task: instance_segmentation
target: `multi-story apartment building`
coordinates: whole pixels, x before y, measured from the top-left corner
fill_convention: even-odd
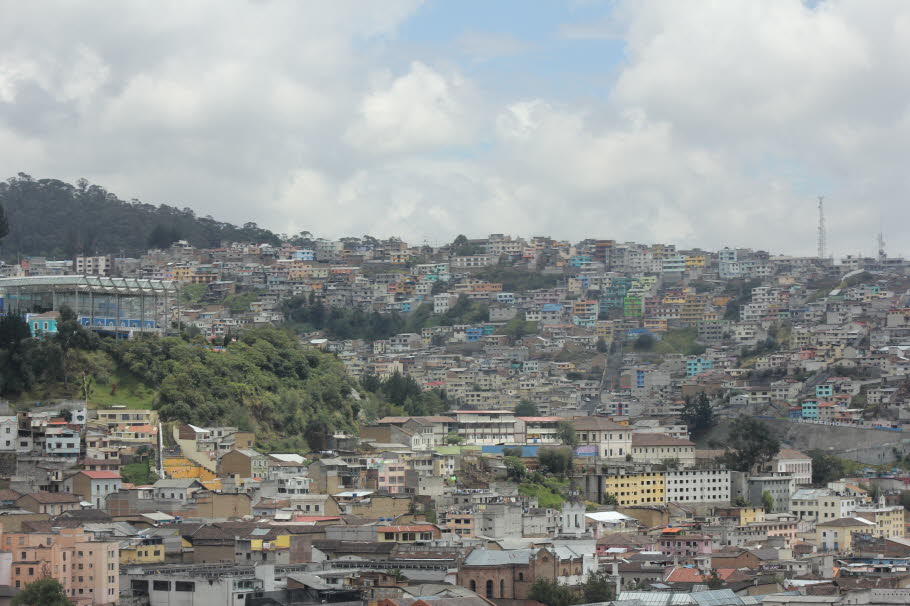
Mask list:
[[[3,533],[0,540],[3,550],[12,553],[11,570],[11,580],[13,588],[23,588],[28,584],[45,576],[49,576],[60,582],[67,596],[78,606],[116,604],[119,600],[119,561],[119,541],[97,540],[81,528],[63,528],[53,532],[24,533],[20,532]]]
[[[686,504],[704,503],[721,504],[729,504],[731,500],[731,478],[730,471],[725,469],[671,469],[666,472],[665,494],[667,502]]]

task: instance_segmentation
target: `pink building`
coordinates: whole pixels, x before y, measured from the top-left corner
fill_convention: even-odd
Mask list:
[[[407,467],[406,463],[399,461],[380,461],[378,467],[378,487],[380,491],[386,490],[389,494],[403,493],[405,488],[405,475]]]
[[[666,530],[658,539],[658,548],[664,555],[671,556],[678,556],[681,558],[687,558],[705,555],[710,555],[712,552],[712,538],[706,535],[692,534],[682,534],[681,529],[674,528]]]
[[[3,533],[0,537],[0,547],[12,555],[10,566],[10,585],[15,588],[21,588],[45,576],[51,576],[61,583],[68,597],[79,606],[90,606],[115,604],[119,599],[119,543],[115,541],[99,541],[79,527],[51,532],[29,533]]]

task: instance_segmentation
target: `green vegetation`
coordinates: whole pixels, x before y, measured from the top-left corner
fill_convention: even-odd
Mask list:
[[[183,285],[180,291],[180,300],[184,303],[194,305],[200,302],[202,298],[206,293],[208,288],[206,284],[197,283]]]
[[[573,455],[571,447],[561,447],[557,448],[551,447],[547,447],[538,449],[538,460],[541,470],[545,473],[564,476],[572,470]]]
[[[257,300],[259,296],[258,292],[248,291],[227,296],[223,302],[224,305],[229,308],[232,313],[242,313],[250,310],[250,304]]]
[[[738,471],[752,471],[771,460],[780,451],[780,442],[768,425],[756,419],[742,415],[733,420],[725,443],[726,451],[721,460],[731,469]]]
[[[672,353],[676,353],[684,355],[699,355],[705,352],[705,347],[696,342],[697,336],[697,329],[693,328],[686,328],[677,330],[668,331],[661,340],[656,343],[653,349],[656,353],[667,354]]]
[[[149,461],[147,460],[144,462],[140,462],[123,465],[120,470],[121,476],[124,482],[128,482],[137,485],[151,485],[159,479],[157,475],[152,469]]]
[[[540,473],[532,473],[525,482],[519,484],[518,489],[520,495],[532,497],[536,497],[538,502],[538,506],[542,508],[560,508],[564,500],[563,494],[568,486],[568,481],[551,477],[547,477]]]
[[[412,377],[402,375],[397,371],[385,381],[373,375],[365,376],[361,382],[365,397],[362,406],[366,419],[370,421],[387,416],[415,416],[438,415],[450,409],[450,403],[445,392],[437,389],[425,390]]]
[[[485,322],[489,320],[489,309],[485,304],[473,301],[463,295],[445,314],[437,315],[432,314],[432,304],[424,303],[407,317],[397,313],[383,314],[376,312],[367,312],[357,308],[326,307],[320,299],[310,295],[309,297],[299,296],[286,301],[282,307],[288,321],[301,331],[314,331],[321,330],[337,339],[363,339],[369,341],[385,339],[400,333],[419,333],[424,327],[447,326]]]
[[[505,292],[522,292],[530,290],[552,288],[558,285],[561,279],[560,275],[546,274],[505,266],[488,266],[473,273],[473,277],[494,283],[501,283]]]
[[[513,339],[520,339],[527,335],[536,333],[538,329],[538,323],[525,320],[524,312],[518,314],[504,325],[498,332],[506,335]]]
[[[66,595],[66,591],[60,582],[49,576],[45,576],[27,584],[24,588],[13,597],[11,602],[12,606],[74,606],[74,603]]]
[[[578,443],[578,439],[574,427],[569,421],[564,420],[557,423],[557,436],[561,442],[563,444],[570,447],[575,447]],[[569,465],[571,468],[571,450],[569,453]]]
[[[326,436],[336,429],[351,429],[361,406],[349,396],[354,386],[338,359],[311,349],[303,349],[290,333],[271,327],[246,330],[222,352],[215,351],[202,340],[190,342],[177,337],[141,337],[131,340],[113,342],[111,351],[116,361],[147,385],[158,385],[157,407],[163,420],[176,420],[201,425],[225,423],[256,432],[259,444],[298,450],[324,447]],[[279,440],[275,435],[280,432],[285,437]]]
[[[538,578],[532,585],[529,597],[548,606],[571,606],[575,604],[588,604],[609,602],[615,599],[614,583],[607,571],[594,571],[589,573],[584,582],[575,589],[544,578]]]
[[[825,453],[819,450],[813,450],[806,453],[812,458],[812,483],[816,485],[823,486],[830,482],[842,479],[846,474],[846,466],[843,459]]]
[[[514,411],[516,417],[530,417],[539,416],[539,411],[537,406],[535,403],[528,400],[521,400],[519,404],[516,407]]]
[[[713,408],[706,394],[702,392],[693,398],[688,396],[685,399],[685,403],[681,412],[681,418],[689,427],[693,436],[698,436],[703,434],[716,424]]]
[[[123,405],[130,409],[152,409],[155,397],[155,390],[145,385],[135,376],[127,370],[118,367],[111,376],[109,381],[103,382],[96,377],[96,384],[89,402],[91,408],[109,408],[115,405]]]
[[[17,177],[0,183],[0,204],[4,205],[10,231],[3,250],[29,255],[70,258],[85,251],[119,251],[134,256],[144,253],[148,246],[163,247],[178,239],[186,240],[196,247],[218,247],[223,242],[262,242],[280,244],[279,236],[252,223],[239,227],[207,217],[197,217],[192,210],[163,205],[158,207],[136,201],[123,201],[101,187],[80,179],[75,185],[54,179],[35,179],[21,172]]]

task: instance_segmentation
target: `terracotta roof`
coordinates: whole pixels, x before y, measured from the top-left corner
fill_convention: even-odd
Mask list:
[[[677,567],[671,571],[669,575],[666,577],[665,582],[672,583],[702,583],[707,580],[711,576],[706,577],[697,568]],[[736,569],[722,569],[716,569],[717,576],[722,580],[726,580],[732,576],[736,571]]]
[[[87,476],[92,479],[121,479],[120,471],[86,471],[84,470],[79,472]]]

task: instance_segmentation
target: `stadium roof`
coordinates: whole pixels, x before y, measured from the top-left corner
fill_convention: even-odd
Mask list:
[[[12,288],[42,288],[65,287],[75,288],[86,292],[139,293],[151,291],[156,292],[176,292],[180,284],[174,281],[126,278],[115,278],[103,276],[66,275],[62,276],[38,276],[7,278],[0,278],[0,292],[7,292]]]

